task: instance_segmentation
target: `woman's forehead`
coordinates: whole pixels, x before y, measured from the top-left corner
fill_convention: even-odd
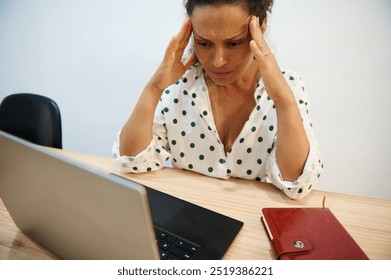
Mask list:
[[[248,32],[248,27],[251,16],[248,12],[247,9],[240,5],[209,5],[205,6],[196,7],[193,12],[191,19],[194,34],[205,39],[213,40],[219,38],[230,39],[239,36]]]

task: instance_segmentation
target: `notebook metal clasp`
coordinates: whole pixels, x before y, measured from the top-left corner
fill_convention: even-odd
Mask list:
[[[298,240],[297,240],[293,242],[294,247],[302,249],[300,248],[304,248],[304,243],[302,241]]]

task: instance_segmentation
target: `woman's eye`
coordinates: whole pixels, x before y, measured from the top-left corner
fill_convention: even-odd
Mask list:
[[[226,43],[228,44],[228,46],[232,47],[236,47],[240,45],[241,45],[242,41],[232,41],[234,42],[230,42]]]
[[[198,42],[198,46],[199,45],[203,47],[207,47],[211,45],[207,42]]]

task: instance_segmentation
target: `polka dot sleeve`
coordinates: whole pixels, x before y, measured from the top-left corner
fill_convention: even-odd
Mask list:
[[[121,164],[122,171],[126,173],[139,173],[153,171],[160,169],[164,166],[166,161],[170,158],[170,154],[166,150],[164,146],[164,141],[159,141],[162,139],[156,131],[160,131],[154,124],[154,137],[149,144],[145,149],[135,156],[130,156],[120,155],[119,151],[120,149],[120,143],[119,136],[122,131],[118,132],[117,137],[113,145],[112,152],[117,161]]]
[[[293,72],[286,71],[284,74],[295,96],[302,117],[303,123],[310,145],[310,150],[303,172],[299,178],[292,182],[283,180],[280,170],[276,161],[275,149],[273,149],[268,159],[266,169],[268,180],[274,185],[282,191],[289,197],[293,199],[301,199],[309,193],[313,186],[315,186],[319,178],[323,171],[323,166],[321,157],[318,146],[318,143],[315,137],[310,119],[309,110],[309,101],[307,92],[303,82],[299,76]]]

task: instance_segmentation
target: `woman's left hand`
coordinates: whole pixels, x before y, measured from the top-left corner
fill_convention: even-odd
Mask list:
[[[279,66],[277,61],[275,57],[268,46],[264,38],[264,34],[259,24],[259,20],[256,16],[252,16],[250,20],[249,25],[250,33],[252,37],[252,41],[250,43],[250,47],[257,61],[258,62],[265,88],[269,96],[274,102],[275,104],[291,98],[293,97],[290,89],[285,79],[282,74]]]

